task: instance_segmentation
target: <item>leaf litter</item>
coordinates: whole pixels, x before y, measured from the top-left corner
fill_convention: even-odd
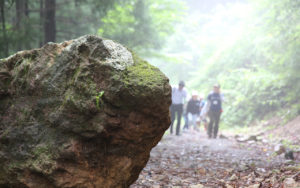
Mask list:
[[[200,188],[210,187],[215,188],[237,188],[241,187],[248,188],[267,188],[271,187],[278,188],[300,188],[300,164],[298,159],[294,160],[286,160],[283,155],[277,155],[272,145],[265,142],[253,141],[253,139],[247,142],[242,143],[233,138],[223,136],[222,139],[207,139],[205,132],[188,131],[179,136],[169,135],[165,135],[161,142],[151,151],[151,155],[146,167],[142,171],[137,181],[129,187],[134,188],[150,187],[157,188],[165,187]]]

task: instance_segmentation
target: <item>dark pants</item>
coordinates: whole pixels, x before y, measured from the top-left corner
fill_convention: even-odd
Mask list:
[[[218,133],[219,125],[219,123],[221,112],[219,112],[209,111],[208,114],[210,120],[209,123],[208,130],[207,134],[208,132],[208,137],[211,138],[212,136],[212,132],[213,130],[213,134],[214,138],[216,138]]]
[[[182,117],[183,109],[183,104],[172,104],[170,108],[171,114],[171,119],[170,132],[172,135],[173,131],[173,124],[175,120],[175,116],[177,112],[177,120],[176,135],[179,135],[180,131],[181,115]]]

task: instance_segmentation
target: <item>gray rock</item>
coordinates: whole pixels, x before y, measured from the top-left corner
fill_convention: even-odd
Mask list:
[[[229,179],[230,181],[234,181],[238,180],[238,176],[237,178],[236,174],[233,174]]]
[[[135,181],[148,160],[150,151],[159,141],[170,124],[169,111],[171,89],[166,76],[157,69],[139,58],[123,46],[112,41],[93,36],[85,36],[78,39],[57,44],[49,43],[41,48],[28,51],[23,51],[0,61],[0,187],[82,187],[127,187]]]
[[[300,185],[300,183],[298,183],[292,178],[286,178],[283,183],[285,187],[294,188],[298,188]]]
[[[274,148],[274,150],[277,155],[282,155],[280,154],[285,153],[286,149],[284,145],[280,144],[277,144]]]

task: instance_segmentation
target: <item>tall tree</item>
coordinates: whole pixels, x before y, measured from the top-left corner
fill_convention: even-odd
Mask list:
[[[45,11],[44,19],[45,17],[44,24],[44,31],[45,43],[50,42],[55,42],[56,40],[56,20],[55,16],[56,10],[56,0],[45,0]]]
[[[0,0],[0,4],[1,18],[2,25],[3,39],[3,44],[4,42],[3,47],[5,49],[3,49],[5,57],[6,56],[8,56],[8,46],[7,37],[6,28],[5,13],[5,0]]]
[[[24,13],[24,8],[23,4],[24,6],[24,1],[20,0],[16,0],[15,2],[16,10],[16,22],[15,26],[16,24],[16,29],[19,29],[20,27],[21,22],[23,14],[22,16],[23,11]]]
[[[44,39],[43,35],[44,31],[43,33],[44,29],[43,31],[44,17],[44,0],[40,0],[40,23],[39,21],[40,27],[42,31],[40,34],[39,44],[40,48],[43,44],[44,42],[43,38]]]
[[[28,0],[15,0],[16,14],[16,26],[18,30],[20,27],[20,25],[24,16],[28,17],[29,13],[28,6]]]
[[[29,16],[28,5],[28,0],[16,0],[15,3],[16,11],[16,15],[15,24],[16,30],[19,34],[20,32],[22,37],[22,32],[24,36],[27,36],[28,33],[26,24],[22,23],[24,22],[24,18]],[[17,51],[22,50],[23,46],[23,44],[22,42],[18,42],[17,45]],[[25,45],[26,47],[26,43],[28,47],[28,45],[26,42]]]

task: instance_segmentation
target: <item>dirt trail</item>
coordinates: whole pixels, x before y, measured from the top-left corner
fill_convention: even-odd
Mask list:
[[[152,150],[150,159],[147,165],[142,172],[136,182],[131,188],[144,187],[213,187],[253,187],[300,187],[299,161],[286,161],[283,156],[274,155],[272,147],[260,142],[251,145],[243,143],[243,144],[237,142],[233,139],[207,139],[206,135],[202,132],[189,131],[179,136],[169,135],[165,136],[161,142]]]

